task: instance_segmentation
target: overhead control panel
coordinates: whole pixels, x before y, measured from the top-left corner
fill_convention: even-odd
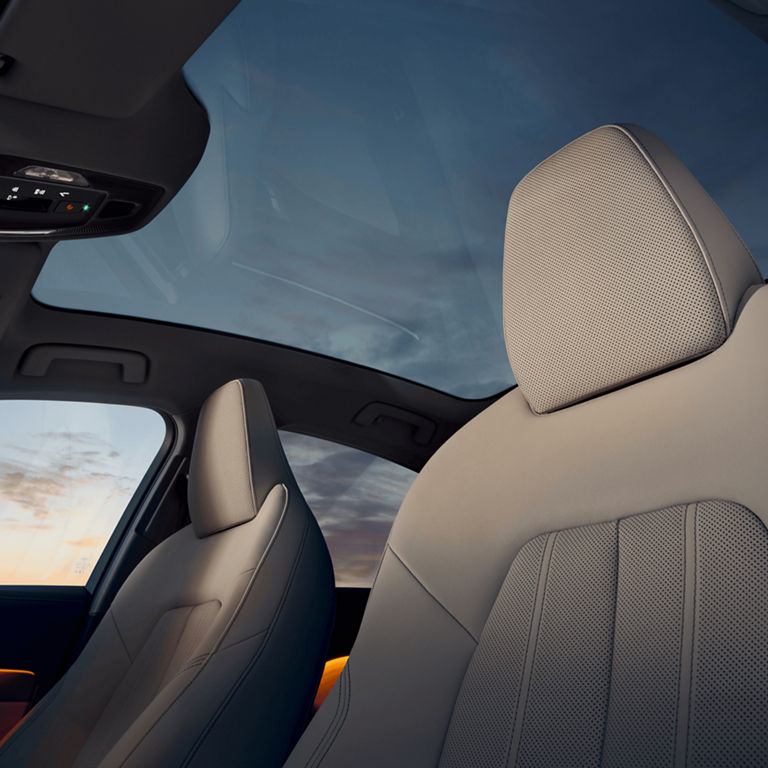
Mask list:
[[[131,231],[139,227],[147,220],[164,191],[160,188],[124,179],[120,179],[80,169],[64,168],[26,159],[0,156],[0,239],[56,239],[110,235]]]

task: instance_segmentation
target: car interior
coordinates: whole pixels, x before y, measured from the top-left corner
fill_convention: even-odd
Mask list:
[[[549,0],[160,0],[0,0],[0,754],[0,768],[360,768],[472,768],[768,766],[768,427],[762,400],[768,378],[768,144],[768,1],[759,0],[651,0],[643,4]]]

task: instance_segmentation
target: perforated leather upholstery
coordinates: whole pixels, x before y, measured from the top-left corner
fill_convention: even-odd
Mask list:
[[[660,141],[637,126],[601,127],[571,143],[540,164],[519,183],[511,198],[507,222],[504,269],[505,332],[510,359],[520,387],[536,413],[551,411],[696,357],[719,347],[731,330],[741,299],[748,287],[762,283],[758,269],[740,238],[698,183]]]
[[[512,209],[505,279],[540,292],[539,317],[511,323],[510,291],[505,292],[506,330],[515,374],[515,350],[522,344],[528,383],[505,395],[453,436],[432,458],[412,486],[395,521],[355,646],[342,676],[286,763],[287,768],[395,765],[488,768],[563,766],[759,766],[768,754],[768,615],[764,607],[768,576],[768,418],[763,415],[768,366],[768,295],[744,246],[698,185],[684,186],[687,215],[717,266],[720,290],[694,247],[672,247],[663,234],[681,228],[680,209],[663,198],[635,209],[633,242],[658,244],[636,264],[630,293],[623,284],[624,254],[605,247],[607,232],[617,229],[616,213],[599,204],[589,226],[573,235],[569,262],[561,267],[586,290],[583,307],[554,285],[552,250],[536,238],[536,226],[520,235],[524,206]],[[641,151],[625,130],[611,127],[587,136],[576,169],[546,162],[526,180],[539,200],[550,182],[559,190],[579,187],[575,206],[604,195],[590,186],[611,153]],[[676,180],[691,178],[654,136],[635,128],[626,129]],[[567,243],[572,208],[563,204],[548,224],[532,206],[529,214]],[[629,172],[614,176],[612,197],[634,200],[639,181]],[[620,333],[622,366],[607,362],[593,381],[587,360],[602,360]],[[592,283],[580,274],[580,264],[603,252],[603,279]],[[657,277],[682,274],[672,291],[680,306],[669,307]],[[653,319],[632,310],[646,301],[667,318],[657,337]],[[576,350],[586,342],[564,324],[594,331],[582,364]],[[559,344],[574,365],[560,367],[548,352]],[[529,283],[535,273],[548,276],[539,287]],[[648,356],[657,342],[666,357]]]
[[[320,675],[333,614],[333,579],[329,557],[321,534],[296,485],[283,454],[264,391],[258,382],[237,380],[213,393],[201,411],[189,479],[191,523],[151,551],[124,583],[96,631],[69,671],[0,750],[0,767],[88,768],[235,765],[280,766],[304,725]]]

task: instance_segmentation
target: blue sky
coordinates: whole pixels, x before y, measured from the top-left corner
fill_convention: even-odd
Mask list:
[[[204,159],[188,184],[164,212],[144,230],[126,237],[65,242],[56,246],[36,286],[35,297],[50,303],[196,324],[295,345],[380,368],[465,396],[487,395],[512,384],[502,339],[500,277],[506,204],[513,186],[533,165],[579,134],[608,121],[636,122],[656,132],[689,165],[733,221],[765,269],[768,264],[768,233],[763,223],[768,195],[768,154],[764,140],[768,79],[768,47],[705,0],[573,3],[568,0],[439,1],[397,0],[379,4],[344,1],[244,0],[185,67],[189,82],[208,110],[212,129]]]

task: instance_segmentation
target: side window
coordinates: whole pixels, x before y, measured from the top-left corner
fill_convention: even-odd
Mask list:
[[[334,565],[337,586],[370,586],[372,582],[396,513],[416,473],[384,459],[328,441],[288,432],[281,432],[281,440],[297,481],[324,534]]]
[[[85,585],[127,505],[161,446],[166,434],[166,423],[158,413],[141,407],[70,402],[4,400],[0,404],[0,585]]]

